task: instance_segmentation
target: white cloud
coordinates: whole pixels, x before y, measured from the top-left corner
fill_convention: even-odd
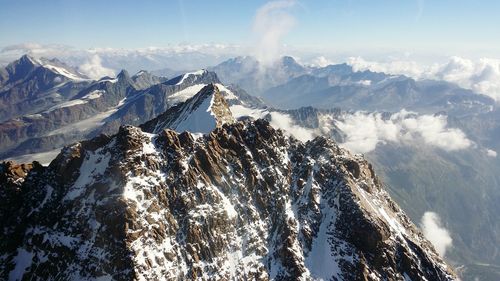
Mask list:
[[[486,149],[486,152],[487,156],[495,158],[497,157],[497,152],[493,150],[489,149]]]
[[[431,79],[442,80],[458,84],[459,86],[470,89],[489,96],[495,100],[500,101],[500,59],[483,58],[474,60],[453,56],[446,63],[426,65],[410,60],[401,60],[395,59],[385,62],[368,61],[360,57],[352,57],[348,58],[348,62],[356,71],[361,70],[368,70],[393,74],[402,74],[417,79]]]
[[[91,78],[98,79],[102,77],[107,76],[113,77],[115,76],[115,72],[111,69],[107,68],[103,66],[102,65],[100,57],[97,55],[93,55],[83,64],[78,67],[78,70]]]
[[[285,133],[293,136],[297,139],[304,142],[313,139],[315,135],[314,134],[313,130],[308,129],[294,124],[293,120],[288,115],[275,112],[270,112],[271,118],[270,125],[276,128],[279,128],[285,131]]]
[[[448,63],[440,67],[436,74],[437,77],[447,81],[453,82],[463,87],[469,88],[480,93],[488,95],[496,100],[500,100],[500,60],[483,58],[475,61],[458,57],[452,57]]]
[[[278,1],[272,1],[265,4],[258,9],[255,16],[253,24],[253,31],[256,38],[255,49],[255,55],[259,61],[266,65],[270,64],[279,57],[282,45],[281,40],[291,29],[295,24],[295,18],[290,13],[290,9],[297,3],[293,0],[280,0]]]
[[[333,62],[325,57],[326,56],[318,56],[311,60],[311,65],[313,66],[320,67],[324,67],[330,65],[335,63]]]
[[[356,153],[365,153],[374,150],[379,143],[391,142],[412,144],[419,143],[424,143],[448,151],[464,149],[468,148],[474,145],[461,130],[447,127],[447,121],[446,116],[420,115],[403,110],[394,114],[387,118],[383,118],[381,113],[372,113],[358,112],[351,114],[347,114],[337,120],[331,121],[347,136],[341,145],[351,150]],[[321,127],[329,127],[322,124]]]
[[[278,112],[270,112],[266,110],[258,109],[253,109],[240,105],[234,105],[229,108],[235,118],[239,118],[245,116],[249,116],[256,119],[265,118],[269,115],[271,116],[270,125],[275,128],[283,130],[285,134],[294,136],[297,139],[304,142],[312,139],[316,136],[316,132],[314,130],[305,128],[295,124],[291,117],[287,114],[283,114]]]
[[[424,235],[433,245],[438,253],[443,257],[444,257],[448,248],[452,246],[452,239],[447,229],[442,226],[439,216],[433,212],[425,212],[421,220],[421,225],[422,231]]]
[[[390,61],[386,62],[368,61],[361,57],[350,57],[347,59],[347,63],[352,66],[354,71],[359,71],[370,70],[376,72],[382,72],[390,74],[401,75],[406,75],[417,79],[422,78],[428,69],[415,61],[395,59],[391,59]]]

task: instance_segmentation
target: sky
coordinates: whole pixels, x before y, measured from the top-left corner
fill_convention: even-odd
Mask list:
[[[82,48],[108,47],[113,48],[135,48],[181,44],[199,44],[210,43],[244,45],[258,44],[255,21],[261,9],[271,2],[262,0],[250,1],[218,0],[137,1],[123,0],[118,1],[74,0],[0,0],[0,47],[29,42],[44,44],[61,44]],[[432,53],[443,55],[500,56],[500,1],[492,0],[343,0],[289,1],[275,1],[289,3],[277,8],[278,25],[282,24],[280,34],[280,44],[311,50],[388,52],[394,51]]]

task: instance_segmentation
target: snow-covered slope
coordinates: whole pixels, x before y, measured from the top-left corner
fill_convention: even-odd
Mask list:
[[[226,123],[231,123],[235,121],[232,116],[227,103],[219,91],[218,87],[213,84],[210,84],[205,86],[195,95],[184,102],[177,105],[171,108],[159,116],[141,126],[144,130],[153,133],[157,133],[167,128],[180,132],[187,131],[194,133],[200,133],[205,134]]]
[[[369,163],[339,147],[333,141],[319,137],[305,143],[287,136],[263,120],[223,123],[201,138],[188,132],[179,133],[164,127],[159,117],[155,122],[138,127],[124,126],[113,137],[102,136],[66,147],[49,166],[5,164],[0,165],[0,200],[8,204],[2,204],[0,242],[0,279],[59,280],[333,280],[454,280],[454,274],[396,204],[390,199]],[[216,103],[227,110],[227,105],[214,85],[209,85],[195,97],[178,106],[178,116],[184,116],[184,109],[204,108],[208,99],[213,110]]]
[[[80,80],[89,80],[89,78],[75,69],[71,67],[56,59],[35,58],[30,56],[26,55],[26,59],[30,60],[34,65],[42,67],[50,70],[57,74],[58,74],[67,78],[75,81]]]

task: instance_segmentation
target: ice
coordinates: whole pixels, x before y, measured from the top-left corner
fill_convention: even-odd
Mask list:
[[[235,209],[231,202],[217,187],[213,187],[213,189],[217,192],[221,199],[223,208],[226,212],[229,218],[232,219],[236,218],[238,214]]]
[[[185,73],[181,79],[176,85],[181,85],[183,83],[185,79],[192,75],[203,75],[205,71],[205,70],[201,69],[203,70],[194,71],[196,72]]]
[[[329,280],[334,276],[340,278],[341,271],[337,259],[343,257],[339,257],[332,251],[331,238],[331,231],[333,230],[335,221],[337,216],[334,209],[325,204],[322,210],[322,221],[317,236],[314,240],[310,251],[305,261],[305,262],[309,269],[312,277],[321,280]]]
[[[404,281],[412,281],[412,280],[408,275],[406,272],[403,274]]]
[[[86,80],[81,77],[76,75],[61,67],[56,66],[46,63],[44,64],[42,64],[42,66],[51,70],[57,73],[73,80]]]
[[[169,96],[168,99],[171,104],[176,104],[182,102],[183,102],[197,94],[202,88],[206,86],[206,84],[195,84],[197,85],[190,86]]]
[[[50,112],[57,109],[74,106],[82,104],[88,103],[88,100],[76,99],[74,100],[70,100],[56,105],[52,107],[45,111],[46,112]]]
[[[18,163],[30,163],[34,161],[38,161],[39,162],[44,166],[45,166],[49,165],[52,160],[56,158],[56,157],[60,152],[61,148],[57,148],[55,149],[50,151],[38,153],[20,155],[18,156],[8,158],[3,161],[10,161],[8,160],[14,161]]]
[[[80,99],[68,100],[70,101],[63,102],[52,107],[45,111],[46,112],[50,112],[57,109],[74,106],[76,105],[85,104],[90,100],[96,99],[102,96],[105,92],[106,91],[100,90],[95,90],[84,96]]]
[[[95,90],[82,97],[83,100],[89,100],[98,98],[102,96],[105,92],[104,90]]]
[[[105,123],[105,119],[113,114],[118,111],[125,102],[125,99],[122,99],[119,104],[107,111],[99,113],[89,118],[70,124],[49,132],[45,135],[47,136],[59,134],[72,134],[77,133],[86,132],[101,126]]]

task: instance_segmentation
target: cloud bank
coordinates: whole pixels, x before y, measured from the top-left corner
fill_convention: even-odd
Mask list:
[[[464,88],[470,89],[489,96],[497,101],[500,101],[500,59],[483,58],[475,60],[455,56],[450,58],[447,62],[440,64],[425,65],[412,60],[392,60],[388,62],[379,62],[366,60],[361,57],[351,57],[346,61],[357,71],[368,70],[393,74],[402,74],[417,79],[431,79],[442,80],[455,83]]]
[[[445,256],[446,252],[452,245],[452,239],[447,229],[442,226],[439,216],[433,212],[425,212],[421,220],[421,228],[424,235],[433,245],[438,253],[443,257]]]
[[[289,115],[283,114],[276,112],[270,112],[271,118],[270,125],[276,128],[279,128],[285,131],[286,134],[294,136],[298,140],[305,142],[314,138],[315,136],[314,131],[295,124],[291,117]]]
[[[420,115],[403,110],[393,114],[388,118],[383,118],[382,114],[378,113],[372,113],[358,112],[351,114],[347,114],[338,120],[333,120],[334,124],[346,135],[344,142],[341,145],[356,153],[366,153],[374,150],[379,143],[382,144],[389,142],[410,144],[423,143],[448,151],[464,149],[471,147],[474,143],[459,129],[448,127],[446,116]]]
[[[305,128],[296,124],[290,116],[290,115],[277,112],[270,112],[264,109],[254,109],[250,108],[240,105],[234,105],[230,107],[231,112],[236,119],[241,118],[239,117],[249,116],[256,119],[262,118],[266,118],[270,117],[270,125],[275,128],[283,130],[286,135],[290,135],[303,142],[313,139],[317,135],[316,131],[311,129]]]
[[[295,18],[290,13],[290,9],[295,6],[296,2],[293,0],[281,0],[279,1],[272,1],[265,4],[258,9],[255,16],[253,24],[253,32],[256,39],[255,46],[255,56],[262,64],[266,65],[270,64],[279,57],[283,37],[290,31],[295,24]]]

